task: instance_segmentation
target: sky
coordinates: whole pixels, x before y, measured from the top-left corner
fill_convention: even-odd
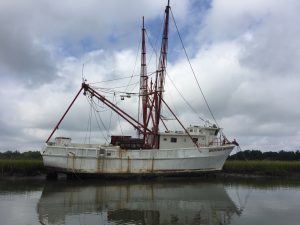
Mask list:
[[[13,150],[25,151],[30,150],[40,150],[58,121],[80,88],[83,79],[97,87],[103,95],[137,118],[138,100],[136,95],[121,100],[122,92],[138,93],[140,62],[141,20],[144,15],[147,32],[147,69],[149,74],[155,71],[157,51],[152,50],[159,48],[161,30],[164,10],[167,0],[92,0],[80,1],[68,0],[62,1],[6,0],[0,2],[0,81],[2,85],[0,92],[0,151]],[[296,21],[300,21],[300,2],[296,0],[171,0],[171,9],[195,74],[217,122],[229,139],[237,139],[242,149],[259,149],[265,151],[300,150],[300,109],[299,105],[300,89],[300,27]],[[170,106],[185,125],[203,125],[202,119],[214,122],[203,99],[185,55],[172,18],[171,17],[167,73],[164,97]],[[70,136],[75,142],[109,142],[109,134],[134,134],[134,130],[124,121],[96,100],[92,103],[81,94],[54,136]],[[180,129],[172,120],[167,122],[169,129]],[[173,116],[164,108],[163,115],[171,120]],[[185,101],[189,102],[193,109],[188,106]]]

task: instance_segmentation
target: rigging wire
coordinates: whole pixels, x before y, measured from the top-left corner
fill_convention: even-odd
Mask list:
[[[94,110],[94,112],[100,112],[98,110],[96,107],[98,106],[95,102],[91,96],[91,100],[92,106]],[[100,119],[105,130],[107,130],[104,123],[103,123],[99,114],[99,113],[98,114]]]
[[[185,47],[183,41],[182,37],[181,36],[176,22],[171,8],[170,12],[171,11],[172,18],[177,31],[177,33],[179,37],[181,43],[186,57],[187,59],[192,72],[195,79],[198,87],[204,100],[209,111],[214,121],[218,128],[219,126],[210,107],[206,98],[204,94],[197,78],[194,70],[191,63]]]
[[[102,119],[101,118],[100,113],[96,113],[97,111],[93,106],[94,100],[93,102],[93,98],[92,100],[91,98],[92,106],[94,109],[94,115],[98,126],[101,131],[101,132],[103,136],[103,137],[108,144],[108,140],[101,129],[101,127],[97,118],[97,114],[98,116],[100,121],[105,131],[108,132],[104,123]]]
[[[122,136],[123,136],[123,132],[122,127],[120,121],[119,115],[117,115],[118,120],[120,129],[121,131]],[[114,95],[113,100],[114,101],[116,102],[115,105],[119,104],[118,103]]]
[[[167,77],[171,82],[172,84],[179,94],[184,101],[196,115],[200,114],[198,113],[197,112],[192,106],[186,99],[177,87],[174,82],[171,78],[167,72],[166,71]],[[206,120],[199,116],[197,117],[204,122],[210,122]]]
[[[156,39],[154,45],[152,43],[148,34],[147,29],[146,32],[145,31],[147,39],[152,49],[152,51],[148,61],[148,65],[150,63],[153,55],[154,53],[156,58],[155,57],[155,62],[157,68],[158,61],[158,58],[157,49],[154,47],[157,46],[157,43],[159,39],[158,36]]]
[[[102,124],[102,125],[106,131],[106,128],[99,114],[100,113],[96,114],[97,111],[98,113],[97,109],[94,107],[92,97],[89,98],[87,97],[88,102],[91,108],[91,118],[92,116],[92,112],[94,112],[94,115],[98,126],[101,132],[103,137],[105,140],[106,141],[108,142],[103,132],[103,130],[102,130],[96,115],[98,115]],[[91,127],[90,125],[90,129],[91,131]]]
[[[120,80],[121,80],[133,77],[139,76],[141,76],[136,74],[132,76],[121,77],[107,80],[96,82],[88,83],[91,84],[97,84],[109,82]]]
[[[109,123],[108,130],[108,139],[111,134],[111,130],[110,132],[111,126],[112,116],[112,112],[113,112],[111,108],[110,115]],[[114,95],[115,97],[115,94]]]
[[[94,82],[89,83],[90,85],[103,83],[110,82],[114,81],[121,80],[133,77],[138,77],[141,75],[139,74],[135,74],[133,75],[124,77],[120,77],[112,79],[102,81]],[[147,76],[151,76],[157,72],[155,71],[156,72],[147,73]]]
[[[102,88],[91,86],[92,88],[97,90],[102,89],[106,89],[110,90],[114,89],[123,88],[125,87],[125,91],[123,92],[126,92],[126,89],[130,86],[136,85],[136,84],[140,82],[136,82],[134,83],[121,86],[119,86],[111,88]]]
[[[92,117],[91,119],[92,115],[92,108],[90,104],[90,108],[88,121],[86,134],[85,138],[84,143],[86,143],[90,144],[91,128],[91,123]],[[88,143],[87,141],[88,139]],[[87,98],[88,100],[88,97]]]
[[[118,120],[120,129],[121,131],[122,136],[124,136],[121,124],[120,120],[120,116],[118,114],[117,116]]]
[[[137,85],[138,85],[140,81],[138,81],[136,82],[128,85],[124,85],[115,87],[109,87],[103,88],[105,87],[99,87],[91,85],[92,88],[96,90],[101,90],[102,92],[111,93],[111,94],[115,93],[119,93],[134,94],[138,95],[139,94],[138,92],[134,93],[129,92],[125,90],[126,91],[117,91],[114,89],[118,89],[126,87],[127,89],[130,86],[135,86],[131,89],[134,90]],[[148,78],[149,77],[155,74],[157,72],[152,72],[148,74]],[[95,83],[89,83],[92,84],[97,84]],[[129,78],[128,76],[127,78]],[[111,81],[113,81],[112,79]]]
[[[127,86],[129,86],[130,82],[131,82],[132,78],[134,75],[137,63],[140,50],[141,46],[141,38],[138,45],[137,55],[136,53],[136,55],[135,62],[131,77],[129,81]],[[124,91],[126,92],[128,87],[126,87]]]

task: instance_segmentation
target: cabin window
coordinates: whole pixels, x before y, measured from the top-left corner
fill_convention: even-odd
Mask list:
[[[163,138],[164,141],[167,141],[167,138]]]
[[[177,142],[177,138],[171,137],[171,141],[172,143],[176,143]]]

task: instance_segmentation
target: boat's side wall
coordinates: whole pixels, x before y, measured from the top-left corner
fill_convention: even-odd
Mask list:
[[[234,147],[232,146],[209,148],[202,148],[200,152],[198,149],[180,149],[158,150],[123,150],[114,148],[101,150],[97,149],[84,149],[64,147],[54,146],[45,146],[42,154],[45,166],[51,168],[56,168],[57,171],[64,171],[78,173],[118,174],[153,174],[176,173],[207,171],[221,170],[224,163],[227,157]]]

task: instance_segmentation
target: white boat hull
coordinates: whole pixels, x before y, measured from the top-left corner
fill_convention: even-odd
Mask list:
[[[197,148],[173,149],[159,149],[125,150],[115,146],[107,147],[101,146],[97,147],[93,146],[76,145],[64,147],[65,146],[53,146],[46,144],[42,151],[42,154],[45,167],[56,172],[73,173],[77,174],[96,175],[176,175],[188,173],[195,173],[221,170],[228,156],[233,149],[234,145],[217,146]]]

